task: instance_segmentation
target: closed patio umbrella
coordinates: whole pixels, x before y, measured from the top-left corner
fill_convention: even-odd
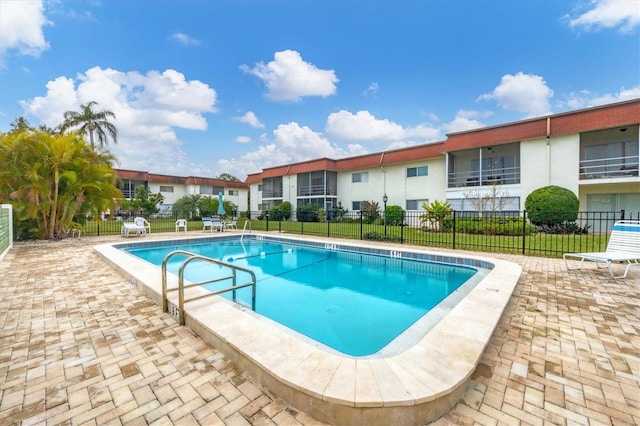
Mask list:
[[[224,215],[225,213],[224,205],[223,204],[224,200],[223,193],[221,192],[219,192],[218,196],[219,206],[218,204],[217,214],[220,215]]]

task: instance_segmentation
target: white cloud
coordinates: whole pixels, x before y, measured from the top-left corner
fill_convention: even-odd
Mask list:
[[[0,1],[0,67],[4,67],[4,58],[7,52],[15,50],[22,55],[26,55],[37,56],[41,53],[49,48],[49,44],[45,39],[43,31],[43,27],[48,24],[51,25],[44,15],[43,8],[44,10],[43,1],[34,0],[30,1]]]
[[[582,28],[587,31],[594,30],[598,30],[603,28],[608,29],[619,27],[621,33],[630,32],[640,24],[640,1],[636,0],[593,0],[590,5],[590,9],[576,17],[567,16],[565,17],[569,24],[573,28]]]
[[[354,114],[348,111],[343,110],[329,115],[325,128],[326,134],[333,139],[347,141],[365,141],[378,142],[383,141],[400,142],[415,138],[419,138],[422,142],[435,140],[439,134],[438,129],[422,124],[412,127],[404,128],[400,125],[387,119],[378,119],[368,111],[360,111]]]
[[[518,111],[524,113],[528,117],[534,117],[549,114],[551,111],[549,100],[553,95],[553,91],[549,88],[544,80],[541,76],[519,72],[515,75],[508,74],[503,76],[499,85],[490,93],[480,96],[478,100],[495,100],[499,106],[505,109]]]
[[[310,63],[303,61],[301,56],[298,52],[290,50],[275,52],[274,60],[266,64],[260,62],[251,68],[246,65],[239,67],[242,71],[260,78],[266,86],[267,90],[266,96],[273,100],[299,102],[303,96],[316,96],[327,97],[336,93],[336,84],[339,80],[333,70],[323,70]]]
[[[221,170],[232,170],[237,174],[247,174],[257,172],[265,168],[325,157],[332,158],[341,158],[363,154],[368,151],[360,144],[350,144],[343,148],[331,142],[320,133],[314,131],[306,126],[301,126],[297,123],[293,122],[286,124],[281,124],[273,132],[273,139],[262,145],[256,150],[245,154],[238,158],[222,159],[218,161]]]
[[[243,115],[238,117],[233,117],[233,120],[247,124],[254,128],[264,128],[265,126],[257,117],[251,110]]]
[[[201,43],[201,41],[186,34],[182,32],[174,32],[169,38],[169,39],[178,43],[186,46],[197,45]]]
[[[454,133],[483,127],[486,125],[477,119],[478,118],[485,117],[490,115],[490,113],[465,110],[460,110],[458,112],[453,120],[442,125],[445,133]]]
[[[111,110],[116,116],[114,123],[118,130],[118,143],[110,146],[110,150],[120,159],[120,167],[156,171],[171,174],[193,175],[200,171],[208,171],[207,167],[193,163],[181,149],[182,141],[176,136],[176,129],[206,130],[207,124],[204,114],[215,111],[216,91],[198,80],[187,81],[184,75],[174,70],[167,70],[163,72],[152,71],[145,74],[93,67],[76,78],[59,77],[47,83],[47,95],[20,102],[25,112],[38,118],[49,127],[55,127],[61,123],[65,111],[78,110],[80,105],[93,101],[99,102],[95,110]]]
[[[558,102],[558,108],[563,109],[578,109],[613,103],[626,100],[640,98],[640,85],[629,89],[622,88],[616,93],[608,93],[600,95],[595,94],[587,90],[584,90],[577,93],[571,93],[567,95],[565,100]]]
[[[246,136],[239,136],[234,140],[238,143],[243,144],[251,143],[252,139],[250,137]]]
[[[377,82],[372,82],[364,92],[364,96],[366,97],[370,95],[373,96],[377,95],[377,94],[379,90],[379,86]]]

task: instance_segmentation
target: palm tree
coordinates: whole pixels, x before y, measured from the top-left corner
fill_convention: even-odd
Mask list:
[[[64,121],[59,129],[63,134],[67,129],[78,127],[81,132],[89,135],[91,147],[95,152],[94,131],[96,132],[98,141],[101,148],[108,144],[109,136],[117,144],[117,128],[108,120],[111,118],[116,119],[115,115],[112,111],[106,110],[97,112],[93,111],[93,107],[98,102],[92,101],[87,104],[80,105],[81,112],[71,111],[64,112]]]
[[[115,201],[123,196],[115,185],[115,172],[111,167],[114,157],[108,152],[95,153],[78,133],[52,135],[42,131],[29,130],[0,135],[0,164],[7,166],[0,169],[0,200],[10,200],[14,207],[19,229],[25,233],[41,238],[54,238],[61,235],[72,223],[76,216],[92,213],[94,217],[99,217],[99,213],[115,206]]]

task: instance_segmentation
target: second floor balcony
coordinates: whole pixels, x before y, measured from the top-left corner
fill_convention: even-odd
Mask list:
[[[329,185],[319,184],[317,185],[304,185],[298,187],[297,196],[316,196],[337,195],[337,185]]]
[[[283,196],[283,190],[281,189],[264,189],[263,187],[262,196],[263,199],[268,198],[282,198]]]
[[[607,179],[629,177],[635,177],[639,176],[639,158],[636,154],[631,156],[617,157],[599,158],[580,161],[580,180]]]
[[[451,188],[477,186],[484,186],[503,185],[516,184],[520,183],[520,167],[505,167],[479,171],[465,171],[449,173],[448,176],[448,186]]]

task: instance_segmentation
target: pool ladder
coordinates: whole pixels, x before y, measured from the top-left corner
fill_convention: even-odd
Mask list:
[[[249,219],[247,219],[244,224],[242,234],[240,240],[242,242],[247,226],[247,223],[249,226],[249,232],[250,234],[252,230],[251,227],[251,220]]]
[[[232,291],[232,300],[236,302],[236,290],[246,287],[252,286],[252,310],[255,310],[256,290],[256,279],[255,274],[252,270],[227,263],[211,258],[181,250],[176,250],[166,255],[162,262],[162,304],[163,312],[168,312],[168,291],[179,291],[178,302],[178,314],[180,326],[186,323],[184,305],[187,302],[197,300],[206,297],[220,294]],[[184,284],[184,270],[193,260],[199,260],[218,265],[231,270],[231,275],[195,283]],[[178,274],[178,288],[167,289],[167,264],[170,258],[178,254],[187,255],[187,259],[184,260],[180,266]],[[195,287],[216,282],[224,281],[232,279],[232,285],[219,290],[213,291],[186,299],[184,292],[185,288]],[[247,282],[239,284],[237,282],[237,271],[248,273],[251,279]]]

